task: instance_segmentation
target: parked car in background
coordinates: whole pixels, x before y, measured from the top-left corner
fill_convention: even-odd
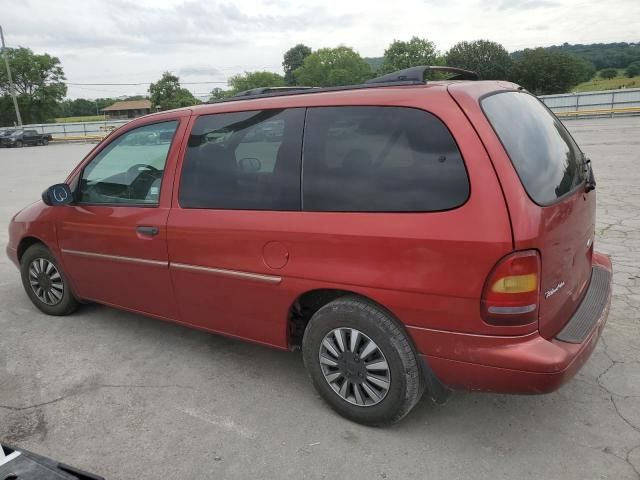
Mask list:
[[[2,146],[2,138],[10,136],[15,130],[16,129],[4,129],[0,130],[0,146]]]
[[[41,134],[35,130],[29,129],[24,130],[22,129],[15,129],[17,130],[6,131],[4,135],[0,136],[0,146],[5,147],[18,147],[38,145],[47,145],[52,138],[51,134]]]
[[[305,366],[318,393],[339,413],[357,422],[376,425],[399,421],[425,393],[441,402],[452,389],[530,394],[554,391],[575,375],[593,351],[606,323],[611,299],[612,269],[610,258],[594,250],[596,195],[592,166],[562,123],[535,97],[514,84],[500,81],[474,81],[474,73],[442,67],[423,67],[390,74],[360,86],[281,92],[262,91],[212,104],[147,115],[123,125],[88,154],[63,183],[48,187],[40,200],[18,213],[10,222],[7,254],[20,270],[25,292],[37,308],[50,315],[70,315],[82,301],[91,301],[282,349],[302,349]],[[457,80],[424,82],[425,70],[455,72]]]

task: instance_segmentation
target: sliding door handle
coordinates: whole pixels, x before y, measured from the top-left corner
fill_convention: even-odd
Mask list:
[[[159,228],[154,226],[138,226],[137,225],[136,230],[139,234],[147,236],[156,236],[159,232]]]

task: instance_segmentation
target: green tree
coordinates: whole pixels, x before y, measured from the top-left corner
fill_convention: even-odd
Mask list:
[[[600,77],[604,78],[605,79],[611,79],[616,77],[618,73],[616,69],[614,68],[605,68],[599,72]]]
[[[161,110],[166,110],[183,107],[192,106],[201,102],[193,96],[190,91],[180,86],[179,78],[169,72],[164,72],[161,79],[155,83],[151,83],[149,87],[150,99],[152,103],[155,107],[160,107]]]
[[[89,100],[81,98],[70,101],[70,116],[81,116],[96,115],[100,113],[97,108],[96,104],[93,100]]]
[[[640,61],[630,63],[625,70],[625,75],[630,78],[636,76],[640,75]]]
[[[303,44],[298,44],[291,48],[286,52],[285,52],[282,65],[285,73],[284,77],[286,85],[295,85],[295,77],[293,73],[296,69],[302,66],[304,59],[312,53],[312,49]]]
[[[550,51],[542,48],[526,49],[514,63],[511,74],[512,80],[521,85],[536,95],[566,92],[578,84],[589,79],[593,71],[593,66],[584,60],[574,56]]]
[[[229,96],[230,92],[219,87],[214,87],[210,93],[210,99],[213,100],[222,99],[228,96]]]
[[[320,49],[305,58],[303,65],[294,71],[295,80],[297,85],[319,86],[323,87],[348,85],[361,83],[371,77],[372,72],[368,63],[357,53],[349,47],[341,46],[336,48],[328,48]]]
[[[31,49],[21,47],[13,49],[6,49],[7,53],[22,119],[24,124],[43,122],[54,118],[58,110],[58,103],[65,97],[67,89],[63,70],[59,59],[48,54],[34,54]],[[0,91],[2,105],[0,109],[0,123],[11,126],[16,120],[10,93],[10,89],[6,69],[0,67]]]
[[[111,105],[117,101],[119,100],[112,98],[99,98],[94,100],[97,105],[99,111]]]
[[[456,44],[445,54],[446,65],[471,70],[477,72],[480,79],[491,80],[506,80],[509,76],[510,70],[512,66],[512,60],[505,48],[500,44],[486,40],[477,40],[471,42],[463,41]]]
[[[233,95],[239,92],[256,88],[265,87],[276,87],[285,86],[285,82],[283,76],[273,72],[263,71],[257,71],[255,72],[246,72],[243,74],[238,74],[231,77],[228,81],[229,86],[231,87],[230,94]]]
[[[408,68],[415,66],[426,65],[438,65],[442,63],[434,42],[414,36],[408,41],[404,41],[394,40],[385,51],[383,62],[380,68],[380,73],[387,73]]]

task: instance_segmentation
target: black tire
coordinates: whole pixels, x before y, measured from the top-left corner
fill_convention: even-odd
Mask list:
[[[45,138],[45,139],[42,140],[42,144],[43,146],[47,146],[49,142],[49,140]]]
[[[377,426],[395,423],[402,419],[419,401],[425,389],[425,384],[415,351],[406,333],[390,313],[375,303],[357,296],[346,296],[333,301],[319,309],[310,320],[303,337],[303,359],[309,375],[317,391],[331,407],[344,417],[362,424]],[[380,403],[369,405],[358,405],[345,399],[329,385],[320,362],[322,343],[326,335],[338,328],[356,329],[375,343],[388,364],[389,386]],[[363,361],[356,356],[355,361]],[[362,352],[363,346],[358,349]]]
[[[15,148],[19,148],[23,147],[23,142],[21,140],[17,140],[15,146],[17,147]]]
[[[34,244],[26,250],[21,259],[21,275],[23,286],[28,296],[34,305],[40,310],[46,314],[56,316],[62,316],[71,314],[77,309],[79,304],[72,292],[69,283],[65,274],[53,255],[43,244]],[[30,269],[34,261],[38,261],[40,259],[50,262],[57,270],[60,276],[60,282],[63,286],[62,296],[59,300],[50,295],[49,298],[53,299],[54,304],[48,304],[40,298],[38,296],[31,285]]]

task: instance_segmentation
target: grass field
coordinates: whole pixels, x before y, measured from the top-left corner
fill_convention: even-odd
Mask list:
[[[80,122],[84,122],[101,121],[106,120],[106,115],[94,115],[92,116],[82,116],[72,117],[56,118],[54,123],[65,123]]]
[[[619,69],[617,76],[611,79],[605,79],[597,75],[592,79],[590,81],[579,84],[573,91],[580,92],[606,90],[610,90],[622,88],[640,88],[640,76],[636,76],[631,78],[624,76],[624,69]]]

